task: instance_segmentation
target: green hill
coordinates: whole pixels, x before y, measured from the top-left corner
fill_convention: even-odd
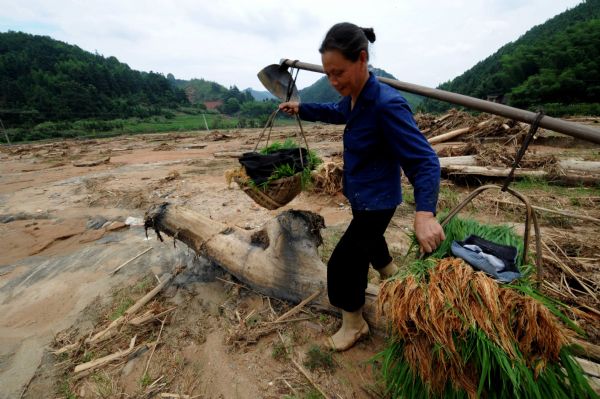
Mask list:
[[[111,118],[135,116],[146,116],[160,113],[162,108],[172,108],[189,103],[183,91],[173,87],[163,75],[152,72],[141,72],[133,70],[126,64],[120,62],[114,57],[106,57],[85,51],[78,47],[55,40],[49,37],[9,31],[0,34],[0,117],[12,125],[31,125],[41,121],[70,120],[88,118]]]
[[[600,0],[588,0],[554,17],[543,24],[536,26],[528,31],[516,41],[506,44],[495,53],[454,79],[439,86],[440,89],[464,94],[483,99],[499,96],[504,98],[504,103],[521,108],[532,109],[543,108],[547,113],[560,116],[566,114],[600,114],[600,30]],[[425,111],[441,112],[451,108],[451,104],[428,99],[420,107]]]
[[[300,96],[302,101],[307,102],[335,102],[339,101],[341,97],[329,83],[327,77],[322,77],[312,85],[300,90]],[[406,99],[413,110],[423,101],[423,97],[414,94],[400,91],[401,93]],[[375,68],[371,68],[371,71],[377,76],[395,79],[394,76],[381,69]]]
[[[255,90],[251,88],[248,88],[243,91],[249,92],[256,101],[270,100],[274,100],[277,98],[269,92],[267,91],[263,91]]]
[[[206,101],[212,101],[223,100],[227,95],[229,91],[227,88],[215,82],[200,79],[182,80],[176,79],[169,74],[168,77],[169,81],[176,87],[184,91],[189,101],[193,104],[202,103]]]

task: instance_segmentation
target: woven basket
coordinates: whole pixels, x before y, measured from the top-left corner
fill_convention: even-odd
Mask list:
[[[238,184],[243,191],[259,205],[267,209],[272,210],[277,209],[287,204],[299,194],[302,188],[301,173],[296,173],[295,175],[271,181],[268,186],[264,189],[254,186],[250,186],[247,179],[239,177],[234,177],[234,181]]]

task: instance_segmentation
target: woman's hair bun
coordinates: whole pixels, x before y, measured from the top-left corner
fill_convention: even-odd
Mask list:
[[[373,28],[361,28],[369,42],[372,43],[376,40],[376,37]]]

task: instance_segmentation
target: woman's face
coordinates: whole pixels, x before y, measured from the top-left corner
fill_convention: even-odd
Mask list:
[[[365,75],[368,79],[367,64],[367,55],[365,51],[361,51],[358,60],[353,62],[344,57],[342,53],[336,50],[331,50],[321,53],[322,63],[326,75],[330,83],[335,89],[339,93],[343,96],[349,96],[357,97],[365,82]]]

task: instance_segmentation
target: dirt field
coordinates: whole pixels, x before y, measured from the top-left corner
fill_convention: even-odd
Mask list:
[[[332,355],[315,346],[323,336],[336,330],[341,321],[336,317],[306,308],[289,321],[261,336],[254,327],[267,325],[294,305],[258,293],[234,280],[227,272],[172,240],[159,242],[152,231],[146,236],[140,221],[151,203],[167,202],[184,205],[219,222],[247,229],[257,228],[285,209],[305,209],[321,214],[325,220],[323,256],[324,261],[352,216],[343,195],[304,192],[282,209],[270,212],[254,204],[234,183],[229,188],[224,173],[237,165],[236,153],[253,150],[260,130],[237,130],[207,133],[176,133],[0,147],[0,398],[81,397],[157,397],[161,393],[173,393],[167,397],[240,398],[317,398],[321,389],[328,397],[345,398],[382,397],[382,388],[376,380],[377,361],[370,360],[385,344],[384,334],[378,331],[349,351]],[[549,213],[540,213],[543,237],[547,237],[547,293],[575,306],[588,317],[581,320],[591,342],[599,342],[597,289],[599,284],[600,223]],[[125,326],[118,334],[92,348],[54,356],[51,351],[71,344],[108,324],[155,286],[162,274],[183,269],[170,286],[145,306],[164,314],[140,326]],[[532,182],[518,186],[537,206],[570,211],[593,218],[600,218],[600,189],[596,186],[564,186]],[[504,202],[513,200],[507,195],[494,192],[481,196],[462,213],[489,222],[521,224],[522,209]],[[549,138],[532,147],[538,153],[599,161],[600,147],[564,138],[557,140]],[[325,160],[338,159],[342,150],[341,127],[310,125],[306,128],[309,145]],[[412,224],[411,190],[407,187],[406,202],[400,206],[386,234],[393,254],[400,259],[408,248],[407,234]],[[463,179],[460,184],[444,179],[439,207],[450,208],[483,180],[479,179]],[[75,366],[128,348],[132,336],[136,336],[135,351],[107,366],[75,375]],[[295,128],[276,128],[271,140],[295,136]],[[575,276],[556,265],[553,254],[569,265]],[[150,248],[114,275],[109,272]],[[83,166],[89,161],[104,161],[94,166]],[[436,146],[437,151],[452,145],[447,143]]]

